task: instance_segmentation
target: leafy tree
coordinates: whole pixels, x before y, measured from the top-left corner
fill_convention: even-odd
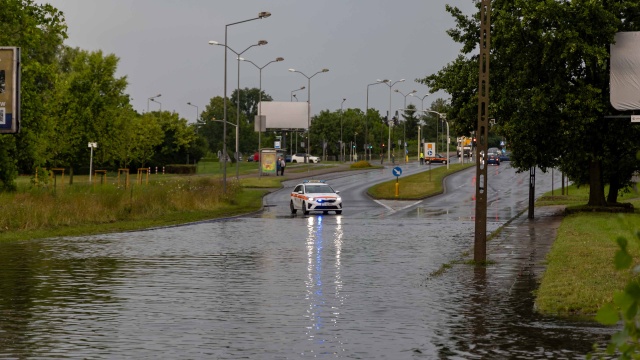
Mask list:
[[[190,147],[194,144],[197,138],[194,127],[189,126],[187,120],[179,117],[177,113],[171,113],[164,111],[162,112],[153,112],[153,115],[158,119],[158,123],[164,133],[163,141],[156,146],[153,162],[155,165],[162,166],[169,164],[177,164],[186,162]]]
[[[45,115],[47,113],[51,98],[54,94],[54,86],[57,72],[56,55],[66,36],[67,29],[62,13],[49,4],[40,5],[31,0],[2,0],[0,8],[0,44],[21,47],[21,62],[22,66],[21,81],[21,132],[9,139],[7,135],[0,143],[0,153],[14,160],[0,162],[0,173],[5,189],[13,189],[12,180],[17,175],[16,166],[24,173],[31,173],[34,166],[45,164],[48,125],[47,127]]]
[[[612,126],[603,116],[617,113],[609,106],[608,95],[609,47],[617,31],[639,30],[640,4],[636,1],[594,1],[584,0],[535,2],[523,0],[497,0],[492,3],[491,102],[489,113],[501,123],[503,134],[512,146],[512,164],[522,172],[536,165],[543,170],[557,166],[575,182],[590,184],[589,205],[606,205],[604,194],[604,183],[628,184],[628,174],[639,167],[638,161],[628,160],[640,149],[638,145],[622,148],[616,144],[637,136],[635,129],[627,128],[625,133],[613,135]],[[473,129],[477,118],[477,55],[466,57],[477,47],[478,22],[477,15],[465,18],[457,8],[446,7],[456,20],[458,29],[449,30],[449,35],[462,45],[462,55],[439,72],[421,80],[434,90],[443,89],[451,93],[454,112],[450,118],[463,119],[455,124],[458,130]],[[616,170],[622,167],[622,162],[627,163],[624,180]],[[618,185],[613,190],[617,195]]]

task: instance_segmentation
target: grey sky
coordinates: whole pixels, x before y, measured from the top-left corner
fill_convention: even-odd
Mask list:
[[[333,0],[313,1],[275,0],[271,1],[249,0],[43,0],[63,11],[69,28],[66,45],[115,54],[120,58],[118,76],[127,75],[133,107],[140,112],[146,111],[149,98],[161,92],[162,110],[175,111],[191,122],[196,119],[196,109],[186,102],[197,105],[201,113],[211,97],[224,95],[224,47],[207,45],[211,39],[224,44],[225,25],[253,18],[261,11],[271,11],[271,17],[228,27],[228,46],[239,53],[259,40],[268,40],[268,45],[252,48],[241,56],[261,66],[279,56],[285,61],[272,63],[262,70],[262,89],[277,101],[290,101],[291,91],[307,85],[307,79],[300,74],[288,72],[293,67],[309,76],[325,67],[329,72],[316,75],[311,81],[311,105],[313,114],[326,109],[333,111],[339,108],[344,97],[344,108],[366,108],[367,85],[379,79],[407,80],[393,87],[406,94],[415,89],[421,97],[430,91],[413,80],[437,71],[457,56],[459,48],[444,32],[454,26],[453,18],[445,11],[445,4],[458,6],[466,15],[476,11],[473,0]],[[369,105],[385,114],[389,107],[389,86],[377,85],[369,88]],[[259,70],[249,63],[241,62],[240,88],[259,86]],[[227,90],[228,96],[237,86],[236,56],[229,51]],[[392,92],[392,112],[403,106],[404,96]],[[447,94],[435,93],[424,99],[425,108],[438,97],[448,98]],[[307,101],[307,89],[295,93],[300,101]],[[420,100],[409,96],[406,101],[420,107]],[[161,104],[150,102],[149,110],[158,110]]]

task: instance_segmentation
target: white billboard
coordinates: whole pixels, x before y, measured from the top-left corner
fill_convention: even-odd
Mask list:
[[[261,102],[259,106],[261,106],[261,114],[266,117],[266,128],[271,129],[308,129],[308,103],[304,102],[279,102],[271,101],[269,102]]]
[[[640,32],[620,32],[615,35],[615,44],[611,45],[610,95],[610,102],[614,108],[621,111],[630,110],[640,110]]]

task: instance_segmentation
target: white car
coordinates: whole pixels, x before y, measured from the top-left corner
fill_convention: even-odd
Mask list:
[[[342,198],[338,195],[340,191],[336,191],[322,180],[305,180],[303,183],[296,185],[290,196],[290,208],[292,214],[296,214],[297,210],[301,210],[304,215],[308,215],[310,211],[322,211],[325,215],[330,211],[335,211],[336,214],[341,214],[343,209],[342,204]]]
[[[317,163],[321,161],[318,157],[303,153],[297,153],[293,155],[292,154],[291,161],[293,163],[304,163],[305,161],[305,154],[308,159],[309,164],[310,163]]]

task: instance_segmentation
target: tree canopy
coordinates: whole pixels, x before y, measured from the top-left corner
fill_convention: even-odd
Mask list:
[[[490,117],[495,119],[512,152],[512,165],[522,172],[536,165],[543,170],[556,166],[577,183],[590,185],[590,205],[606,205],[604,194],[604,183],[610,183],[609,202],[615,202],[619,190],[629,183],[632,173],[640,168],[635,155],[640,149],[640,144],[630,142],[639,135],[639,129],[624,121],[606,119],[605,116],[619,114],[609,105],[609,70],[610,46],[617,31],[640,30],[640,3],[631,0],[609,1],[576,0],[561,1],[496,0],[492,2],[490,90]],[[448,114],[450,119],[456,119],[456,129],[462,132],[474,130],[477,119],[478,56],[473,54],[477,49],[479,29],[478,14],[470,17],[464,16],[456,7],[446,6],[458,25],[448,32],[452,39],[462,45],[461,55],[437,73],[419,80],[435,90],[445,90],[452,95],[451,108]]]

